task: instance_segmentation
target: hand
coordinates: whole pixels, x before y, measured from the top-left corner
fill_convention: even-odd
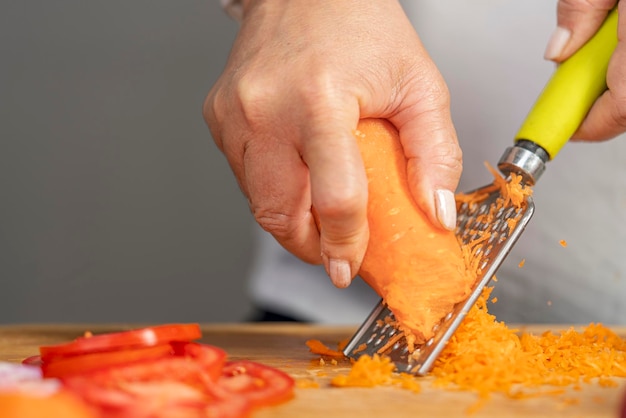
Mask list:
[[[258,223],[273,235],[286,249],[307,262],[324,263],[334,285],[345,288],[358,271],[369,240],[366,215],[367,182],[362,160],[353,133],[359,119],[369,117],[387,118],[398,128],[408,164],[409,181],[416,201],[437,225],[450,229],[455,228],[456,216],[453,194],[461,174],[461,154],[449,112],[449,94],[442,77],[429,57],[397,0],[317,0],[251,0],[244,3],[244,17],[224,72],[209,93],[204,106],[204,115],[217,145],[226,157]],[[312,213],[312,207],[319,218],[319,231]]]
[[[559,0],[558,5],[558,18],[557,27],[546,49],[545,58],[558,62],[564,61],[584,44],[598,29],[611,9],[618,3],[618,36],[620,40],[610,60],[607,75],[607,82],[608,90],[595,102],[587,116],[573,136],[572,140],[579,140],[598,141],[610,139],[626,131],[626,2],[617,2],[617,0]]]

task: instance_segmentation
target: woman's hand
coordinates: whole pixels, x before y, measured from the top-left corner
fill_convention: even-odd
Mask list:
[[[241,27],[225,69],[205,101],[204,115],[218,147],[225,154],[258,223],[275,237],[285,248],[305,261],[324,264],[334,284],[345,288],[358,271],[367,246],[368,230],[366,214],[367,182],[363,164],[353,133],[360,118],[387,118],[398,128],[408,164],[409,182],[415,199],[435,223],[449,229],[455,228],[456,212],[453,194],[461,173],[461,154],[449,112],[449,94],[443,79],[428,55],[397,0],[317,0],[244,0],[244,13]],[[318,230],[313,211],[320,221]]]
[[[564,61],[584,44],[598,29],[612,8],[618,5],[618,43],[610,61],[607,74],[607,81],[608,89],[594,104],[572,139],[577,140],[599,141],[612,138],[626,131],[626,2],[618,2],[614,0],[559,0],[558,5],[558,16],[557,27],[546,49],[545,58],[558,62]]]

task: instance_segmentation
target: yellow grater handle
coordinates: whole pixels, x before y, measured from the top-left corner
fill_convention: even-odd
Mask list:
[[[552,160],[581,124],[589,110],[598,97],[606,90],[606,74],[610,58],[617,44],[617,10],[613,9],[610,13],[598,32],[579,50],[559,66],[545,87],[523,123],[516,136],[516,141],[525,140],[531,141],[545,149]]]

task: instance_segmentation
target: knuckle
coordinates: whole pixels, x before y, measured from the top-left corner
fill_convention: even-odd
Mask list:
[[[439,143],[436,148],[435,158],[442,160],[445,163],[456,166],[462,164],[462,151],[458,144],[449,142],[445,142],[443,143]]]
[[[245,74],[238,79],[234,87],[235,95],[239,103],[243,117],[250,128],[255,129],[267,119],[266,110],[270,108],[269,104],[277,93],[278,89],[276,89],[274,83],[270,80],[266,80],[263,76],[254,74]]]
[[[430,165],[443,169],[450,172],[459,173],[462,171],[463,161],[462,149],[455,143],[448,142],[435,144],[435,146],[429,155],[430,161],[429,160]]]
[[[336,190],[328,192],[324,199],[320,199],[315,203],[315,207],[321,218],[330,221],[335,220],[340,224],[345,220],[350,218],[361,212],[366,205],[367,194],[356,193],[345,190]]]
[[[252,207],[252,212],[257,223],[266,231],[270,233],[277,238],[282,239],[288,238],[293,234],[297,227],[297,222],[295,217],[281,211],[266,208],[256,207]]]
[[[215,143],[220,150],[224,151],[223,134],[222,125],[219,113],[220,106],[217,103],[217,94],[212,91],[207,96],[203,104],[202,111],[203,117],[208,127],[212,137]]]
[[[301,83],[294,92],[299,103],[301,103],[304,110],[310,112],[306,117],[313,118],[322,114],[325,118],[329,117],[329,109],[339,108],[344,97],[343,88],[338,80],[343,79],[329,69],[322,67],[315,70],[307,80],[306,83]]]
[[[626,91],[624,94],[614,95],[614,100],[616,105],[614,114],[614,118],[616,122],[617,122],[619,126],[626,127]]]

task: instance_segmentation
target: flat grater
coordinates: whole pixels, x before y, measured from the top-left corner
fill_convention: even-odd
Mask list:
[[[496,202],[501,195],[500,188],[491,183],[473,192],[485,192],[486,198],[475,205],[462,204],[457,213],[456,235],[460,243],[467,244],[478,238],[486,231],[490,234],[489,239],[477,245],[473,252],[479,261],[478,277],[467,299],[459,303],[433,328],[434,336],[423,344],[416,346],[413,353],[409,353],[405,338],[400,331],[393,326],[395,319],[393,313],[381,300],[359,328],[343,351],[345,356],[355,359],[365,354],[372,356],[377,353],[388,356],[394,362],[397,371],[421,375],[427,375],[438,356],[494,275],[526,227],[534,211],[534,203],[530,196],[518,207],[510,203],[498,209],[492,223],[481,221],[482,215],[496,209]],[[534,186],[544,170],[547,162],[555,157],[576,130],[597,98],[606,90],[606,74],[610,58],[617,44],[617,10],[612,10],[599,31],[578,51],[558,67],[532,108],[515,138],[514,146],[507,148],[497,166],[508,181],[512,173],[522,176],[522,184],[529,187]],[[514,227],[510,227],[509,220],[514,220]]]

